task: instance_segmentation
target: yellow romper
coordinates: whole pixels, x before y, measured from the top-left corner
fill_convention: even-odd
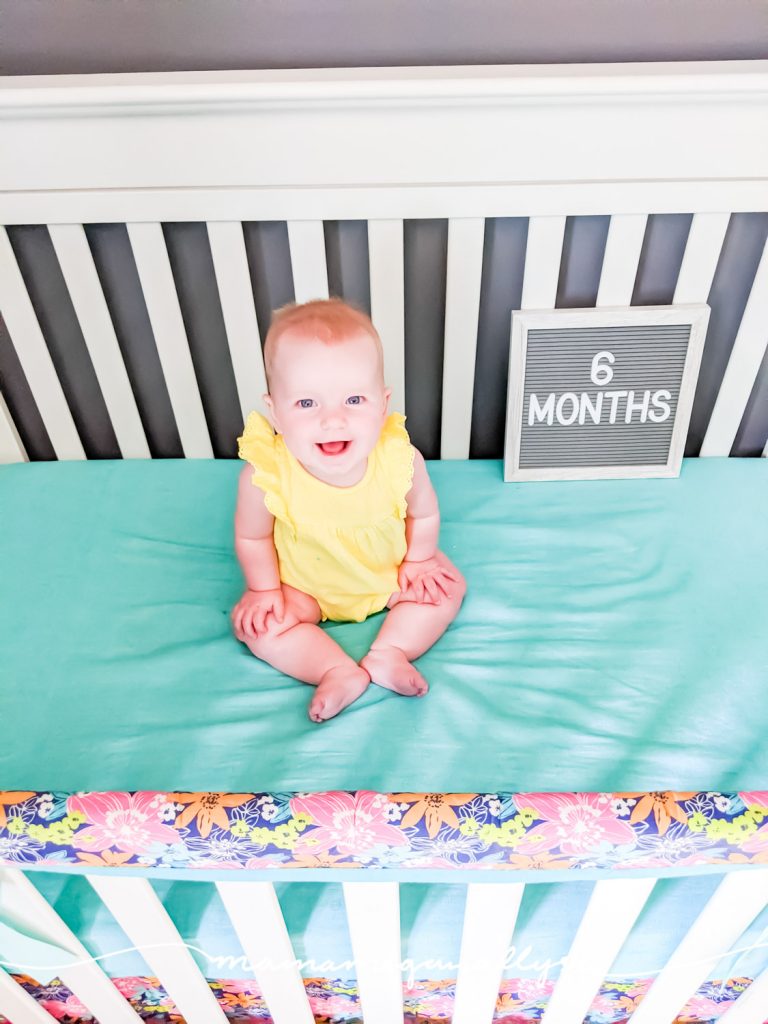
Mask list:
[[[361,481],[350,487],[335,487],[312,476],[288,450],[283,439],[260,413],[251,412],[239,441],[239,457],[253,465],[252,483],[264,490],[266,506],[275,518],[274,535],[281,581],[312,595],[319,603],[323,620],[360,621],[384,608],[391,594],[398,589],[397,570],[406,553],[405,524],[407,495],[412,483],[414,454],[401,413],[389,414]]]

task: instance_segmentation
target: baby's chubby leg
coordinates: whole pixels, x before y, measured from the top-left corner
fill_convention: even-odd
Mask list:
[[[373,682],[402,694],[412,696],[421,696],[429,690],[426,680],[411,663],[433,645],[443,634],[458,612],[466,591],[466,584],[460,572],[441,551],[435,555],[452,578],[447,587],[447,595],[437,588],[432,588],[432,595],[423,595],[430,603],[419,601],[409,588],[406,594],[394,593],[387,604],[390,610],[369,652],[360,662]]]
[[[317,687],[308,709],[311,721],[321,722],[334,716],[354,701],[365,691],[370,681],[367,671],[355,663],[324,630],[317,625],[321,618],[321,611],[315,599],[301,591],[286,584],[281,584],[285,605],[281,623],[276,620],[274,613],[267,614],[257,635],[251,630],[246,632],[238,625],[237,608],[233,614],[236,637],[246,644],[253,654],[286,674]]]

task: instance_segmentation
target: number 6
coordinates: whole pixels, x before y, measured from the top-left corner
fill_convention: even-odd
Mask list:
[[[615,361],[615,356],[609,351],[600,351],[594,357],[592,361],[590,375],[593,383],[601,386],[610,383],[613,377],[614,373],[612,368],[600,360],[613,364]]]

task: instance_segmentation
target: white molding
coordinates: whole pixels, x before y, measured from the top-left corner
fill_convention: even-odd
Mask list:
[[[0,391],[0,464],[28,462],[29,458],[12,416],[2,393]]]
[[[294,186],[303,188],[526,183],[531,182],[729,182],[735,197],[743,179],[765,179],[768,166],[768,60],[623,64],[487,66],[14,77],[0,80],[0,126],[5,154],[0,172],[0,191],[32,190]]]

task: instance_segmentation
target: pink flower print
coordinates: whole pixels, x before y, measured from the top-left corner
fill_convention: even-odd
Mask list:
[[[57,1000],[40,1000],[40,1005],[53,1017],[58,1021],[68,1016],[79,1021],[92,1021],[93,1017],[87,1007],[82,1004],[74,995],[69,995],[65,1001]]]
[[[113,983],[120,993],[128,999],[134,998],[140,995],[147,987],[147,979],[136,976],[127,976],[112,979]]]
[[[386,820],[389,801],[385,795],[370,791],[359,791],[355,793],[334,791],[292,798],[290,804],[293,815],[304,814],[310,817],[316,827],[307,829],[301,836],[295,847],[296,854],[328,852],[335,847],[340,854],[355,854],[382,844],[389,847],[408,845],[408,837]]]
[[[104,850],[114,845],[120,850],[131,852],[145,851],[155,842],[166,844],[175,844],[180,842],[179,832],[162,823],[159,816],[167,795],[163,793],[142,791],[132,794],[125,792],[103,792],[72,796],[67,799],[67,813],[79,812],[86,818],[87,826],[76,833],[72,840],[72,846],[77,849],[92,850]]]
[[[340,995],[321,995],[317,996],[309,995],[308,1000],[313,1014],[326,1017],[347,1016],[353,1013],[359,1012],[359,1002],[354,996]]]
[[[768,791],[745,791],[738,794],[744,804],[748,807],[759,807],[768,808]]]
[[[680,1016],[680,1020],[698,1020],[707,1021],[720,1016],[733,1004],[733,1000],[716,1002],[706,997],[700,995],[696,995],[687,1002]]]
[[[603,844],[618,845],[634,844],[635,834],[628,822],[618,819],[611,806],[611,794],[589,793],[517,794],[514,798],[518,809],[532,808],[536,817],[544,821],[530,829],[516,848],[519,852],[528,853],[558,849],[565,854],[586,854],[599,849]]]

